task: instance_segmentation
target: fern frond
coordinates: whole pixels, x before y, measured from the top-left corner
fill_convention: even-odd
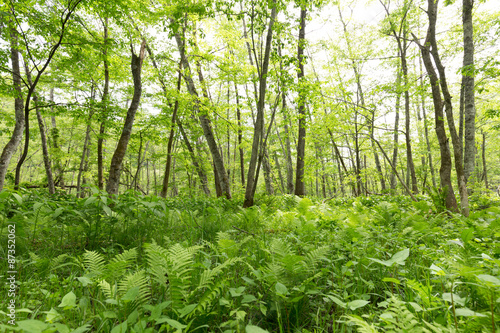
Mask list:
[[[306,254],[303,263],[304,268],[311,274],[313,274],[316,270],[317,265],[323,260],[326,260],[326,256],[329,250],[329,246],[325,246],[313,250]]]
[[[113,285],[113,288],[108,282],[104,280],[100,280],[99,282],[98,280],[98,285],[106,297],[106,298],[111,299],[109,298],[115,299],[116,289]]]
[[[241,261],[241,258],[230,258],[223,263],[217,266],[212,269],[208,269],[202,272],[197,288],[193,291],[193,293],[200,289],[207,288],[211,286],[213,281],[218,275],[222,273],[225,268],[234,264],[237,262]]]
[[[126,273],[127,268],[131,266],[137,258],[137,249],[133,248],[122,253],[117,255],[112,259],[108,263],[105,268],[105,278],[108,279],[108,278],[114,281]]]
[[[225,286],[225,280],[219,280],[216,284],[211,286],[203,295],[198,301],[198,305],[195,310],[192,314],[196,312],[203,313],[209,313],[208,309],[214,307],[222,294]]]
[[[140,270],[133,273],[129,274],[122,279],[118,284],[118,292],[122,297],[125,293],[132,288],[137,287],[139,288],[139,293],[136,299],[138,304],[143,303],[150,297],[149,290],[149,283],[148,279],[145,274],[144,271]]]
[[[369,324],[360,317],[354,315],[350,315],[345,317],[349,319],[349,320],[353,322],[357,325],[358,331],[360,333],[378,333],[378,331],[373,324]]]
[[[96,277],[100,276],[103,272],[105,267],[105,263],[104,256],[94,251],[86,251],[83,255],[83,259],[85,267],[88,271],[90,277]]]

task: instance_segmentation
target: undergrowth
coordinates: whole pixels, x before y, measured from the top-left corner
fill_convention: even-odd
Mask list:
[[[9,312],[5,305],[0,311],[0,332],[251,332],[494,332],[499,327],[500,289],[500,207],[498,199],[478,196],[471,199],[472,215],[466,218],[443,211],[432,198],[421,196],[416,203],[403,196],[383,196],[325,200],[287,196],[264,196],[256,198],[256,207],[241,209],[238,200],[199,198],[162,199],[130,192],[113,199],[96,189],[89,198],[81,199],[66,195],[49,196],[36,191],[0,192],[1,258],[7,258],[7,226],[14,224],[16,244],[16,326],[8,326]],[[1,271],[8,272],[8,260],[3,260]],[[2,294],[7,295],[8,284],[3,284]]]

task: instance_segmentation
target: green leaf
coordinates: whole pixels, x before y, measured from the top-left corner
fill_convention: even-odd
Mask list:
[[[466,243],[471,240],[474,236],[473,231],[474,233],[474,229],[473,228],[469,228],[467,229],[466,229],[461,232],[461,236],[460,236],[463,242]]]
[[[180,310],[179,309],[179,314],[181,318],[189,314],[196,308],[198,304],[197,303],[195,304],[191,304],[186,306]]]
[[[92,284],[92,281],[87,277],[83,276],[81,277],[77,277],[77,280],[81,283],[83,287],[85,287],[90,284]]]
[[[60,314],[53,308],[51,308],[51,310],[47,312],[46,313],[46,317],[45,321],[49,323],[53,323],[56,321],[61,319],[62,318]]]
[[[472,311],[471,309],[465,308],[460,308],[455,310],[455,314],[456,316],[460,316],[471,317],[471,316],[478,317],[486,317],[486,315]]]
[[[62,333],[70,333],[70,328],[66,325],[59,323],[54,323],[53,325],[57,330],[57,332]]]
[[[175,320],[169,318],[165,318],[165,322],[169,324],[170,326],[179,330],[181,330],[187,327],[187,325],[185,325]]]
[[[244,295],[241,302],[244,303],[248,303],[256,301],[257,299],[254,295],[246,294],[248,295]]]
[[[257,326],[251,325],[247,325],[245,328],[246,333],[269,333],[268,331],[261,328]]]
[[[97,200],[98,199],[94,196],[89,197],[86,201],[85,200],[84,206],[86,206],[90,204],[91,204]]]
[[[441,268],[433,264],[432,264],[430,268],[431,272],[433,275],[444,276],[446,275],[445,271]]]
[[[242,287],[234,288],[230,288],[229,290],[231,294],[232,297],[237,297],[242,295],[245,289],[245,288],[243,285]]]
[[[477,277],[479,280],[487,285],[492,286],[500,286],[500,280],[494,276],[484,274],[482,275],[478,275]]]
[[[126,294],[121,298],[122,301],[127,302],[131,302],[135,300],[139,294],[139,285],[128,290]]]
[[[111,333],[126,333],[128,327],[127,320],[126,320],[120,324],[116,325],[111,331]]]
[[[400,285],[401,282],[397,279],[389,277],[385,277],[387,278],[383,278],[382,281],[385,282],[390,282],[394,283],[398,285]]]
[[[86,324],[84,325],[79,327],[72,331],[71,333],[82,333],[86,332],[90,330],[92,326],[90,324]]]
[[[39,320],[27,319],[29,320],[25,320],[17,322],[17,326],[23,330],[27,333],[39,333],[46,329],[49,325]]]
[[[389,260],[381,260],[373,258],[367,258],[373,261],[381,264],[385,266],[389,267],[393,266],[393,264],[403,265],[405,264],[405,260],[408,258],[409,254],[409,250],[408,248],[394,254]]]
[[[111,216],[112,215],[112,211],[108,206],[104,205],[103,204],[103,209],[108,216]]]
[[[369,303],[369,301],[363,300],[353,300],[355,301],[348,302],[347,305],[351,310],[355,310],[355,309],[363,307]]]
[[[15,198],[19,204],[20,205],[24,204],[23,203],[23,200],[21,196],[20,195],[16,193],[12,193]]]
[[[453,302],[462,306],[465,306],[465,298],[462,298],[458,295],[453,293]],[[443,299],[444,300],[451,303],[452,302],[451,298],[452,294],[450,293],[443,293],[442,297]]]
[[[420,312],[423,311],[423,308],[418,304],[414,302],[408,302],[413,308],[416,312]]]
[[[104,311],[103,313],[103,317],[106,318],[118,318],[118,316],[116,312],[112,311]]]
[[[336,297],[335,297],[331,295],[325,295],[336,304],[343,308],[346,308],[347,304],[342,301]]]
[[[71,291],[64,296],[61,302],[62,303],[58,305],[58,307],[62,307],[64,310],[71,309],[75,307],[76,307],[76,295]]]
[[[279,282],[277,282],[275,286],[276,291],[278,295],[286,296],[288,294],[288,290],[286,286]]]

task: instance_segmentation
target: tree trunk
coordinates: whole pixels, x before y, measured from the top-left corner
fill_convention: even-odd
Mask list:
[[[405,88],[404,94],[405,98],[405,138],[406,144],[407,162],[410,175],[411,178],[412,190],[414,194],[418,194],[418,188],[416,175],[412,151],[411,143],[411,139],[410,114],[410,101],[409,90],[408,69],[406,55],[406,51],[407,47],[406,42],[407,38],[406,29],[402,29],[404,30],[403,41],[398,38],[398,43],[400,51],[401,61],[401,66],[403,74],[403,80]]]
[[[79,197],[83,198],[83,191],[81,191],[82,181],[82,175],[84,171],[85,167],[85,162],[90,139],[91,124],[92,114],[92,110],[89,115],[86,130],[85,138],[80,161],[79,170],[77,178],[77,184],[76,193],[77,197]]]
[[[247,185],[245,191],[245,199],[243,205],[244,208],[253,206],[255,179],[258,178],[258,171],[256,174],[257,159],[260,154],[259,149],[263,149],[262,144],[264,128],[264,115],[265,97],[267,86],[267,78],[271,48],[273,30],[273,26],[277,15],[277,5],[273,0],[272,7],[266,39],[265,52],[259,75],[259,97],[257,107],[257,112],[256,121],[254,129],[251,157],[248,169],[247,178]]]
[[[436,186],[435,174],[432,160],[432,154],[429,137],[428,130],[428,124],[426,114],[425,96],[424,89],[423,79],[422,68],[421,58],[419,56],[420,76],[421,95],[422,117],[423,115],[424,129],[425,137],[428,155],[429,166],[431,174],[433,187],[437,187]]]
[[[49,194],[55,194],[55,188],[50,159],[48,149],[47,141],[46,137],[45,128],[42,116],[39,110],[39,103],[38,96],[34,90],[33,93],[33,99],[35,106],[37,119],[39,127],[40,132],[42,149],[43,159],[45,169],[47,178]],[[30,72],[25,62],[25,69],[28,83],[31,87],[33,84]]]
[[[229,179],[226,172],[223,161],[216,142],[213,131],[211,121],[205,113],[200,111],[200,101],[191,75],[191,71],[188,59],[186,54],[185,45],[183,40],[178,32],[176,32],[175,37],[181,58],[182,65],[185,70],[184,78],[187,86],[188,91],[195,99],[193,107],[198,116],[206,140],[210,150],[223,193],[226,198],[231,199],[231,196]],[[173,18],[170,22],[174,23]]]
[[[464,216],[469,216],[469,211],[468,192],[467,192],[465,176],[463,166],[463,156],[459,138],[455,126],[452,105],[452,98],[448,88],[444,67],[439,56],[437,43],[435,37],[435,28],[437,17],[437,9],[438,1],[428,0],[429,6],[433,9],[428,11],[430,25],[429,23],[430,37],[429,41],[431,47],[430,52],[435,63],[439,74],[439,82],[443,95],[444,105],[448,126],[452,140],[455,163],[455,168],[457,175],[460,198],[461,211]]]
[[[485,152],[486,150],[486,132],[485,134],[482,130],[482,155],[483,173],[483,177],[485,185],[485,188],[488,189],[489,187],[487,171],[486,156]]]
[[[164,177],[162,190],[160,194],[161,197],[165,198],[167,194],[172,156],[172,147],[175,131],[175,127],[179,103],[178,98],[176,98],[173,109],[171,120],[171,125],[170,132],[167,145],[167,157]],[[180,92],[181,88],[182,70],[182,66],[180,62],[178,72],[177,91]]]
[[[238,91],[236,83],[235,84],[236,103],[237,111],[237,118],[238,134],[237,138],[238,142],[239,157],[240,167],[240,174],[242,187],[246,186],[245,185],[245,177],[244,170],[245,172],[244,163],[244,154],[242,144],[242,130],[241,115],[239,97]]]
[[[271,166],[269,160],[269,155],[266,147],[264,147],[263,167],[264,171],[265,184],[266,188],[266,192],[270,195],[274,195],[274,190],[272,182],[271,173]]]
[[[119,183],[123,159],[125,155],[131,134],[134,121],[135,115],[139,106],[142,90],[141,72],[143,61],[145,54],[145,40],[143,40],[140,49],[138,57],[134,52],[133,47],[131,44],[132,55],[131,68],[134,84],[134,92],[131,104],[128,110],[121,136],[119,140],[111,161],[109,172],[109,176],[106,187],[106,191],[110,194],[118,194]]]
[[[98,138],[97,143],[97,166],[98,186],[101,191],[104,187],[103,164],[103,148],[106,120],[108,116],[107,112],[108,108],[109,100],[109,68],[107,56],[108,52],[107,50],[108,36],[108,18],[105,18],[104,24],[104,47],[103,51],[104,61],[103,60],[104,68],[104,85],[102,97],[102,110],[100,122],[100,126]]]
[[[474,70],[474,52],[472,15],[474,0],[463,0],[463,24],[464,56],[462,74],[464,105],[464,128],[465,132],[464,139],[464,170],[465,182],[467,183],[474,170],[475,162],[475,116],[476,112],[475,107],[474,85],[475,87]]]
[[[444,105],[441,95],[439,80],[443,78],[438,77],[431,59],[429,48],[432,39],[435,38],[435,30],[436,14],[437,1],[435,7],[433,0],[428,0],[428,7],[429,25],[426,39],[424,45],[420,44],[416,36],[413,36],[415,41],[419,46],[421,51],[423,61],[429,76],[432,92],[435,114],[435,128],[439,143],[441,156],[440,179],[441,189],[446,192],[446,197],[445,202],[446,208],[452,211],[458,211],[458,209],[451,180],[451,172],[452,166],[451,155],[449,147],[449,142],[446,134],[443,111]]]
[[[399,65],[397,69],[396,88],[396,100],[395,111],[394,132],[393,137],[394,145],[392,159],[392,165],[397,166],[398,150],[399,126],[399,122],[400,100],[401,96],[400,92],[401,78],[401,74]],[[397,185],[396,176],[394,173],[391,173],[390,181],[391,189],[395,190]]]
[[[4,148],[0,157],[0,191],[3,190],[5,179],[10,161],[13,155],[21,142],[25,125],[25,118],[23,106],[23,100],[21,88],[21,75],[19,63],[18,36],[16,31],[12,28],[10,35],[10,53],[12,68],[12,76],[14,91],[15,124],[15,126],[10,139]]]
[[[306,131],[306,98],[304,88],[300,86],[305,83],[304,74],[304,67],[305,59],[304,55],[305,43],[305,30],[307,11],[303,4],[300,14],[300,25],[298,41],[298,50],[297,54],[298,66],[298,70],[297,74],[299,87],[298,100],[298,114],[299,119],[298,128],[297,151],[297,156],[295,186],[295,195],[300,196],[305,196],[304,170],[305,164],[305,149],[306,141],[305,143]]]

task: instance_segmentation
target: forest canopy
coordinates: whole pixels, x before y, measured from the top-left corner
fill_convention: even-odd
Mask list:
[[[1,78],[0,187],[47,187],[50,193],[68,191],[84,197],[92,186],[116,195],[130,189],[163,197],[175,195],[244,197],[244,207],[252,206],[255,193],[310,195],[324,198],[397,193],[413,195],[435,191],[444,193],[446,209],[468,213],[468,195],[474,191],[495,190],[499,183],[499,106],[498,87],[500,18],[494,1],[427,1],[256,1],[65,1],[2,1],[0,70]]]

